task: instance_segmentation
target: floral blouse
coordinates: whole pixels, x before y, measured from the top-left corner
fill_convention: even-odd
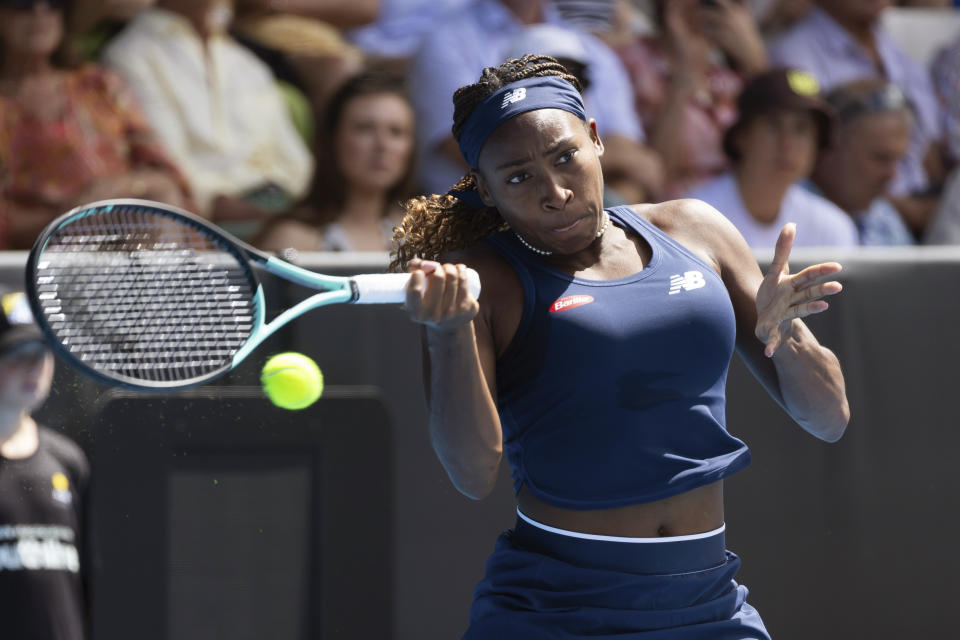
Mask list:
[[[0,247],[6,245],[2,224],[8,218],[10,205],[31,206],[51,206],[65,210],[78,204],[74,199],[97,179],[117,176],[135,169],[151,169],[169,170],[186,195],[189,189],[179,172],[167,156],[137,104],[120,77],[94,65],[66,72],[63,111],[56,120],[41,120],[13,99],[0,95]]]

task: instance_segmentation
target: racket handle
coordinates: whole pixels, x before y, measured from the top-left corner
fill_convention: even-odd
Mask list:
[[[356,295],[352,302],[358,304],[387,304],[404,303],[406,299],[406,290],[411,274],[403,273],[397,274],[367,274],[351,277]],[[478,299],[481,289],[479,274],[475,270],[468,268],[466,274],[470,294],[474,299]]]

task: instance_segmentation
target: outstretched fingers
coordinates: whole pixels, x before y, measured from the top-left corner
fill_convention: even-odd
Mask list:
[[[842,270],[842,266],[835,262],[831,262],[809,266],[790,278],[790,283],[794,291],[789,300],[790,305],[816,300],[839,293],[843,290],[842,284],[834,280],[824,281]]]
[[[799,289],[834,275],[842,270],[842,264],[835,262],[828,262],[809,266],[794,275],[791,279],[795,289]]]
[[[770,266],[769,274],[782,274],[789,273],[788,261],[793,245],[796,234],[796,225],[793,223],[787,223],[781,231],[776,244],[773,259]]]
[[[840,293],[843,289],[842,284],[836,281],[831,281],[823,283],[817,284],[805,287],[795,291],[789,300],[789,305],[792,306],[806,302],[818,300],[833,295]]]
[[[793,305],[788,308],[785,316],[785,320],[791,320],[805,317],[825,311],[829,308],[829,302],[820,299]]]

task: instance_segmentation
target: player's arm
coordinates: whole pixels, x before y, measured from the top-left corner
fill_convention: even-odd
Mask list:
[[[474,499],[481,499],[491,492],[495,484],[502,453],[502,433],[494,401],[495,375],[495,352],[487,313],[480,314],[480,304],[468,294],[463,265],[415,261],[409,266],[412,275],[408,291],[406,307],[412,318],[423,325],[425,354],[424,359],[429,411],[429,430],[433,447],[453,483],[460,492]],[[472,264],[478,271],[483,282],[485,272],[481,265]]]
[[[737,350],[749,369],[771,395],[802,428],[820,439],[833,443],[842,436],[849,420],[849,409],[841,367],[834,353],[819,343],[801,318],[827,310],[828,305],[823,298],[841,292],[841,285],[831,279],[842,267],[837,263],[827,263],[810,266],[796,274],[790,274],[787,263],[796,229],[789,224],[780,235],[772,264],[766,276],[762,274],[751,250],[737,229],[713,208],[699,201],[685,201],[684,205],[693,209],[693,215],[702,222],[698,226],[713,256],[728,290],[735,311],[737,327]]]

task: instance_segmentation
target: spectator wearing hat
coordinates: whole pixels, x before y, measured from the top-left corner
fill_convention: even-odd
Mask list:
[[[723,148],[731,160],[733,169],[692,191],[688,197],[704,200],[723,213],[739,230],[751,247],[765,248],[774,244],[785,223],[794,222],[797,226],[796,246],[853,246],[858,244],[857,231],[851,219],[835,205],[803,188],[798,182],[810,176],[818,149],[824,149],[830,140],[833,112],[820,96],[816,80],[809,74],[794,70],[774,69],[756,77],[746,86],[738,101],[739,118],[724,136]]]
[[[907,152],[915,119],[910,103],[902,91],[894,85],[879,79],[864,79],[836,87],[824,97],[836,114],[831,144],[821,151],[809,185],[812,191],[827,198],[850,215],[857,228],[861,245],[911,245],[916,239],[886,196],[887,191],[896,173],[897,166]]]
[[[912,230],[919,235],[925,227],[938,201],[936,193],[944,179],[942,114],[929,74],[900,48],[882,26],[882,16],[891,1],[835,0],[817,0],[816,5],[804,18],[770,44],[770,56],[773,63],[807,71],[817,78],[824,91],[828,91],[841,84],[864,78],[880,78],[899,86],[912,102],[916,115],[910,149],[898,167],[898,172],[890,186],[891,200]]]
[[[88,637],[90,559],[86,517],[89,469],[86,457],[75,443],[54,430],[38,425],[30,414],[47,399],[53,378],[54,358],[32,316],[23,293],[15,292],[0,296],[0,502],[0,600],[3,604],[2,637],[14,639],[81,640]]]

